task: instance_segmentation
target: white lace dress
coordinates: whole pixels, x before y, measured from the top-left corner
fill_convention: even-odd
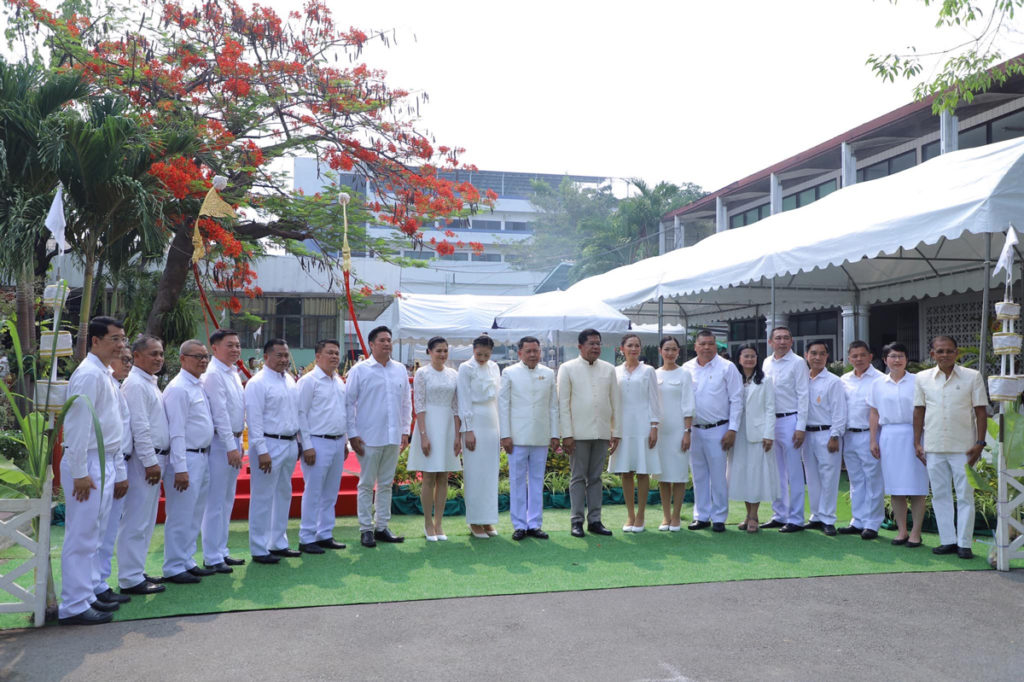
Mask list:
[[[483,366],[471,358],[460,365],[458,372],[458,403],[463,432],[473,431],[476,441],[475,450],[470,451],[463,442],[464,496],[466,507],[466,520],[468,524],[485,525],[496,524],[498,520],[499,430],[497,400],[500,378],[500,371],[496,363],[489,361]]]
[[[661,422],[661,400],[654,368],[641,363],[630,373],[624,364],[616,367],[615,372],[621,397],[622,414],[621,437],[619,445],[609,461],[608,471],[616,473],[635,472],[639,474],[660,474],[661,470],[658,448],[648,448],[648,440],[651,424]]]
[[[414,471],[433,472],[457,471],[462,469],[459,459],[454,453],[455,433],[454,418],[458,411],[457,394],[458,375],[454,369],[446,367],[440,372],[428,365],[417,370],[413,384],[414,413],[425,413],[423,420],[417,419],[411,440],[407,468]],[[421,432],[424,428],[431,446],[429,455],[424,454],[421,448]]]

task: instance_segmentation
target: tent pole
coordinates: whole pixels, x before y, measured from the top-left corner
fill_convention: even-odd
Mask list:
[[[664,331],[664,296],[659,296],[658,303],[658,329],[659,343]]]
[[[986,376],[987,346],[987,340],[989,320],[989,292],[992,266],[991,257],[991,233],[986,233],[985,240],[984,281],[983,283],[982,302],[983,306],[979,342],[979,356],[978,369],[984,378]]]
[[[771,319],[766,326],[766,337],[771,333],[771,329],[776,325],[776,303],[775,280],[774,275],[771,280]]]

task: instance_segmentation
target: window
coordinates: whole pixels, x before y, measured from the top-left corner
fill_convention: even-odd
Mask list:
[[[506,221],[505,226],[506,231],[528,232],[532,232],[532,223],[520,221]]]
[[[835,178],[818,185],[784,197],[782,203],[782,210],[785,211],[800,207],[805,206],[830,194],[836,190],[838,186]]]
[[[770,215],[770,204],[764,204],[732,216],[730,216],[730,229],[752,224]]]
[[[501,220],[486,220],[472,219],[470,229],[481,231],[494,231],[496,232],[501,230]]]
[[[495,253],[480,253],[478,254],[473,254],[472,261],[477,262],[501,262],[501,254]]]
[[[939,156],[940,150],[940,141],[935,141],[927,144],[922,147],[922,162],[927,161],[935,157]]]
[[[469,252],[462,252],[456,252],[451,254],[445,255],[441,255],[437,257],[438,260],[447,261],[469,261]]]
[[[1018,137],[1024,135],[1024,110],[1017,112],[992,121],[989,125],[991,129],[990,138],[990,142],[999,142]]]
[[[292,348],[312,348],[318,340],[337,337],[337,299],[330,297],[299,298],[295,297],[265,297],[254,299],[242,299],[243,312],[262,318],[263,323],[233,315],[230,322],[231,328],[238,332],[244,347],[260,346],[272,337],[284,338]],[[262,326],[262,334],[258,340],[253,337],[253,333]]]
[[[782,205],[782,210],[783,212],[797,208],[797,199],[796,195],[790,195],[783,198]]]
[[[988,125],[982,125],[960,132],[958,136],[958,149],[967,149],[982,146],[988,143]]]
[[[878,179],[907,169],[916,165],[916,150],[911,150],[896,156],[866,167],[857,171],[857,182],[863,182]]]

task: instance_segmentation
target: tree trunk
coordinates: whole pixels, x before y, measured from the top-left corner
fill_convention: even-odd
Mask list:
[[[84,276],[80,310],[79,331],[76,346],[75,357],[79,362],[85,358],[87,351],[88,329],[92,306],[94,278],[95,274],[95,247],[89,243],[86,248],[83,276]]]
[[[36,341],[35,293],[35,278],[33,262],[23,263],[17,278],[16,293],[17,329],[23,354],[34,354],[37,345]]]
[[[192,236],[190,226],[184,222],[179,225],[170,245],[164,270],[161,276],[152,308],[148,317],[146,333],[159,338],[163,338],[163,318],[174,306],[181,294],[188,276],[193,250],[191,240]]]

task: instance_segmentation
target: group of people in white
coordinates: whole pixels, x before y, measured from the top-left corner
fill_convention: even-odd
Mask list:
[[[341,346],[334,339],[317,342],[314,367],[295,382],[287,341],[273,338],[264,345],[264,365],[244,386],[236,368],[242,347],[235,331],[217,330],[206,345],[193,339],[180,346],[181,371],[160,393],[156,376],[163,366],[163,343],[142,335],[128,349],[123,326],[111,317],[95,317],[88,326],[88,355],[71,376],[68,396],[78,396],[67,413],[61,473],[67,496],[59,619],[64,624],[104,624],[131,595],[163,592],[166,582],[189,584],[246,562],[228,551],[228,530],[243,453],[242,430],[248,428],[250,557],[258,563],[346,548],[332,536],[342,469],[349,443],[361,466],[356,505],[362,546],[405,541],[389,529],[392,485],[400,452],[409,446],[408,470],[420,472],[425,541],[447,541],[443,525],[449,473],[463,470],[466,522],[475,539],[497,536],[499,451],[508,453],[512,539],[549,538],[542,525],[544,471],[549,452],[560,447],[570,460],[571,536],[612,535],[601,521],[604,470],[620,474],[628,516],[623,532],[643,533],[651,474],[658,477],[662,502],[661,532],[680,531],[682,501],[692,472],[694,499],[692,529],[725,532],[729,500],[745,502],[747,515],[738,528],[750,534],[769,527],[788,534],[811,528],[874,539],[884,518],[884,495],[890,495],[898,533],[892,544],[920,548],[925,499],[930,488],[941,542],[933,552],[971,558],[973,495],[964,467],[976,463],[984,446],[987,399],[980,373],[957,365],[956,341],[944,335],[931,340],[930,352],[937,365],[914,376],[906,372],[908,348],[892,342],[882,352],[887,374],[876,370],[868,344],[856,340],[848,350],[853,370],[840,378],[827,371],[830,349],[824,340],[806,345],[806,361],[793,353],[791,331],[781,326],[770,331],[771,355],[762,361],[754,345],[739,346],[732,362],[719,355],[715,334],[705,329],[695,335],[695,357],[680,366],[681,343],[668,335],[658,343],[662,366],[656,370],[641,361],[642,340],[629,332],[619,344],[626,361],[617,367],[600,359],[603,337],[591,328],[578,334],[579,357],[562,364],[557,374],[543,364],[540,340],[527,336],[518,341],[519,362],[501,371],[491,358],[494,342],[486,334],[473,341],[473,356],[455,370],[447,366],[449,344],[439,336],[428,341],[429,364],[416,371],[410,396],[406,369],[392,358],[391,330],[381,325],[368,334],[370,355],[340,377]],[[149,577],[143,571],[156,522],[161,480],[166,500],[163,577]],[[296,458],[304,478],[298,548],[291,549],[287,529]],[[846,461],[853,517],[845,527],[835,528],[840,469]],[[116,548],[119,592],[107,585]],[[759,503],[772,502],[771,520],[760,522]],[[804,485],[812,514],[804,523]],[[193,558],[201,535],[203,566]],[[913,522],[907,529],[907,498]]]

